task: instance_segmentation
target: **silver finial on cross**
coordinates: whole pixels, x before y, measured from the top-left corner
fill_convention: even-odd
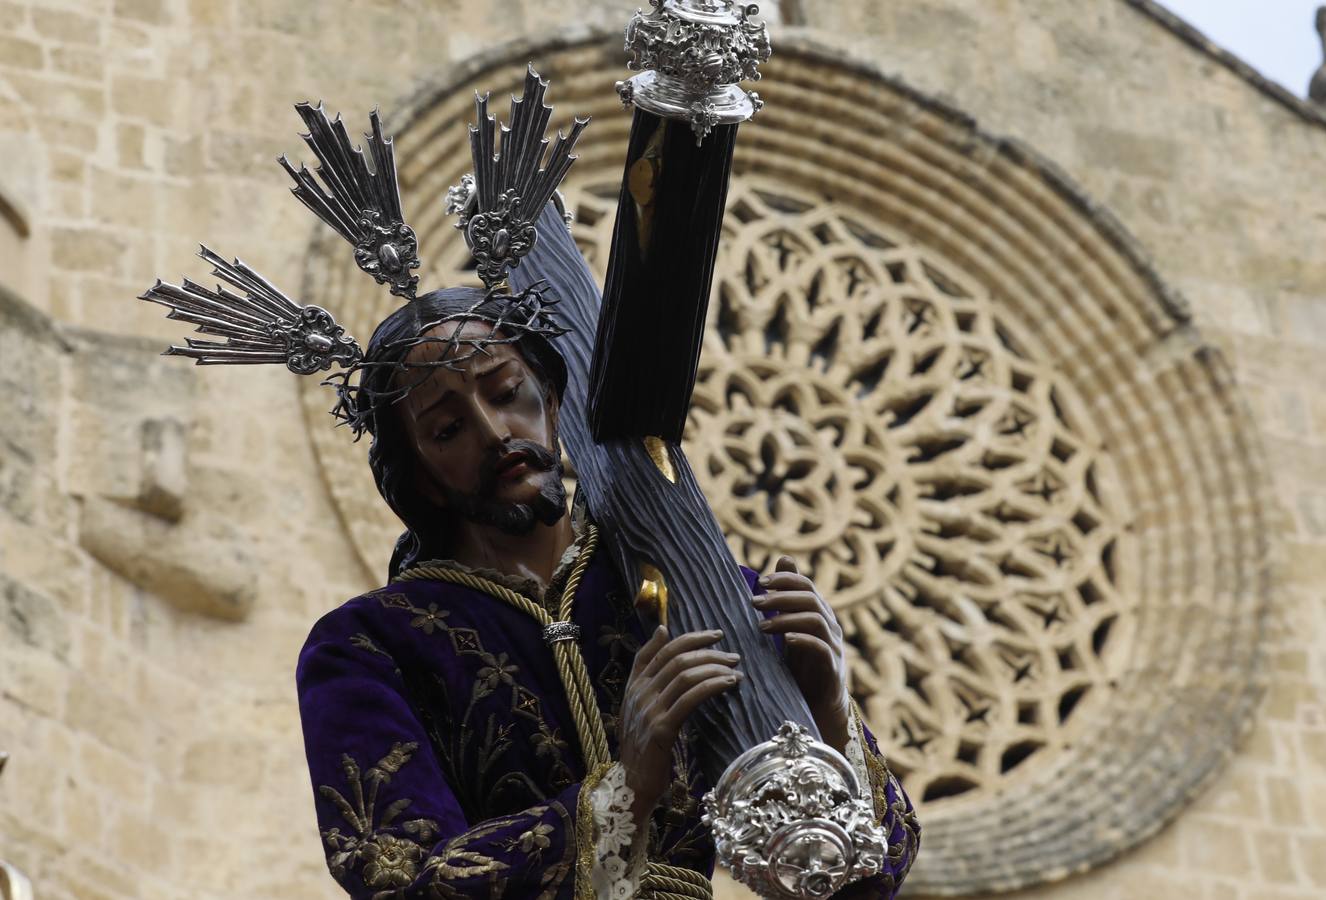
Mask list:
[[[738,82],[760,80],[759,66],[772,55],[766,24],[752,20],[759,10],[756,4],[738,4],[731,0],[652,0],[654,9],[648,14],[638,10],[625,29],[625,49],[633,56],[627,65],[641,73],[616,85],[624,104],[635,106],[665,118],[689,121],[700,144],[716,125],[747,121],[764,105],[757,94],[743,89]]]

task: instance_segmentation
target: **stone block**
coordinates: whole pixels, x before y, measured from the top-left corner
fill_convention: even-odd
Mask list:
[[[106,804],[142,811],[147,811],[149,799],[149,783],[140,759],[132,758],[93,739],[85,738],[79,742],[75,769],[70,774],[72,780],[110,803]]]
[[[50,49],[50,57],[52,68],[60,73],[87,81],[102,82],[105,76],[105,64],[96,51],[88,47],[79,45],[69,45],[67,46],[55,46]]]
[[[86,156],[81,153],[56,150],[51,153],[49,169],[50,176],[57,181],[69,184],[82,185],[87,177]]]
[[[77,399],[70,416],[78,435],[70,465],[70,487],[76,494],[101,496],[146,509],[165,501],[149,499],[161,490],[181,492],[187,427],[191,417],[196,378],[193,368],[161,355],[162,341],[73,329],[69,335],[84,352],[76,353],[71,371],[71,394]],[[127,296],[119,301],[129,310],[146,305],[131,306]]]
[[[32,9],[32,23],[37,33],[43,37],[63,43],[96,45],[102,41],[102,23],[96,18],[62,9],[45,8],[39,6]]]
[[[1219,876],[1241,877],[1253,866],[1248,843],[1248,837],[1239,826],[1201,819],[1185,821],[1183,825],[1185,852],[1188,867],[1197,871]]]
[[[1259,829],[1252,834],[1252,843],[1262,880],[1274,884],[1293,884],[1297,882],[1298,876],[1293,857],[1292,835],[1287,830],[1275,829]]]
[[[145,130],[142,126],[131,124],[121,124],[116,130],[117,163],[124,168],[140,169],[146,167],[144,151]]]
[[[1077,129],[1078,152],[1086,165],[1108,171],[1115,171],[1136,176],[1160,180],[1173,179],[1184,153],[1180,144],[1176,139],[1134,133],[1111,128],[1088,126]]]
[[[91,123],[99,121],[106,108],[104,92],[100,86],[93,87],[73,84],[66,81],[57,81],[41,77],[35,73],[12,73],[6,79],[27,103],[47,116],[56,116],[63,119]]]
[[[1312,836],[1299,836],[1294,839],[1294,843],[1296,854],[1310,884],[1319,889],[1326,888],[1326,835],[1314,835]]]
[[[117,114],[146,121],[159,126],[170,127],[174,122],[175,86],[168,80],[157,79],[121,74],[114,77],[111,84],[112,107]]]
[[[8,68],[38,70],[42,69],[45,63],[44,56],[41,45],[32,41],[6,34],[0,34],[0,69]]]
[[[218,132],[208,134],[206,141],[206,161],[209,170],[248,177],[253,177],[259,174],[267,177],[279,156],[289,149],[288,141],[264,135]]]
[[[129,19],[145,23],[158,25],[169,24],[170,20],[170,10],[166,0],[115,0],[113,10],[114,15],[118,18]]]
[[[64,821],[67,833],[88,844],[101,845],[105,838],[105,831],[109,826],[108,816],[103,810],[103,796],[92,783],[79,776],[73,776],[67,779],[64,803]]]
[[[95,272],[118,271],[127,249],[124,238],[106,230],[84,227],[65,227],[52,229],[52,256],[66,271],[82,271]]]
[[[50,653],[19,644],[11,644],[0,652],[0,670],[5,674],[0,683],[0,697],[20,705],[35,715],[54,718],[63,717],[65,710],[65,697],[70,676],[68,666]]]
[[[76,615],[85,610],[88,576],[86,559],[70,544],[62,540],[54,540],[44,526],[25,525],[10,516],[0,515],[0,572],[37,592],[50,597],[65,615]]]
[[[47,115],[44,108],[34,115],[32,120],[43,143],[48,146],[58,148],[69,148],[85,154],[95,153],[98,143],[97,126],[91,121],[77,117],[72,117],[65,115]]]
[[[1304,817],[1301,801],[1301,788],[1291,778],[1271,776],[1265,780],[1265,784],[1270,820],[1281,826],[1293,827],[1304,824]]]
[[[166,172],[173,176],[194,176],[202,173],[204,169],[202,140],[200,136],[179,137],[167,135],[164,139],[164,161]]]
[[[1306,762],[1321,775],[1326,775],[1326,731],[1312,731],[1304,730],[1299,733],[1299,738],[1302,755]]]
[[[78,672],[71,680],[67,700],[67,719],[90,736],[129,756],[136,756],[142,753],[147,737],[142,720],[126,701],[123,694],[124,686],[113,682],[99,681]]]
[[[0,624],[6,628],[11,638],[63,660],[68,660],[70,640],[69,631],[62,612],[51,599],[0,572]]]
[[[188,6],[190,23],[195,28],[214,28],[227,26],[232,24],[234,19],[233,6],[233,0],[189,0]]]
[[[28,20],[28,7],[26,3],[12,2],[8,0],[0,0],[0,21],[5,22],[14,33],[20,33],[24,31]]]
[[[117,816],[111,831],[112,839],[112,849],[119,863],[130,867],[140,874],[161,875],[171,870],[174,858],[174,843],[168,833],[155,821],[141,814],[124,812]]]
[[[216,735],[195,740],[184,749],[183,779],[194,784],[222,787],[229,791],[256,791],[261,784],[263,767],[260,762],[265,754],[262,742],[256,739],[227,735]]]
[[[103,847],[80,846],[76,841],[61,858],[62,865],[53,868],[49,886],[53,892],[63,891],[63,896],[76,900],[127,900],[138,896],[140,892],[139,879],[133,875],[127,867],[116,864],[113,856]]]
[[[155,225],[156,213],[156,185],[151,179],[124,175],[118,172],[103,170],[94,170],[90,179],[91,209],[93,217],[100,222],[111,225],[142,227]],[[141,239],[135,245],[143,243]]]

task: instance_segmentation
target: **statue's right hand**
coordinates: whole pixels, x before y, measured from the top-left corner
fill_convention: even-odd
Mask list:
[[[618,724],[619,756],[626,773],[626,782],[635,794],[633,813],[638,831],[646,828],[652,810],[672,778],[672,749],[687,718],[702,702],[735,686],[744,675],[735,668],[741,656],[712,648],[722,636],[722,631],[687,632],[669,640],[665,626],[659,626],[637,653],[624,690],[624,697]]]

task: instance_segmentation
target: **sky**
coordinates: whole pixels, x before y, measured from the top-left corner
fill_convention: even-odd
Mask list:
[[[1280,83],[1296,95],[1305,96],[1310,79],[1323,60],[1323,51],[1320,39],[1315,30],[1315,12],[1326,0],[1159,0],[1160,3],[1198,28],[1212,41],[1235,54],[1269,78]]]

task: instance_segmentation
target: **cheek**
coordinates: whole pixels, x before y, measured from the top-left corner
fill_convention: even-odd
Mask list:
[[[546,446],[551,439],[550,426],[548,419],[548,406],[541,392],[531,390],[526,392],[509,407],[513,415],[512,430],[520,429],[517,436],[535,440]]]
[[[422,469],[435,481],[452,488],[464,488],[466,483],[472,479],[474,471],[477,466],[477,457],[469,446],[467,436],[462,435],[444,443],[437,441],[430,437],[424,437],[416,441],[416,455]]]

